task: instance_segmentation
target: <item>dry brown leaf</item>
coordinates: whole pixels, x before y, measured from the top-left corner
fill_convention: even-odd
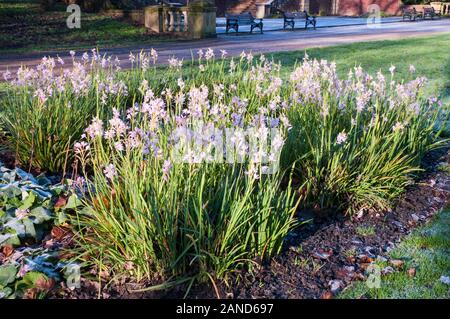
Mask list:
[[[328,291],[327,291],[323,293],[321,297],[321,299],[333,299],[333,297],[334,297],[332,292]]]
[[[408,276],[411,277],[415,277],[416,273],[416,269],[414,268],[409,268],[407,271]]]
[[[11,244],[6,244],[3,249],[2,251],[6,258],[7,258],[12,255],[12,254],[14,251],[14,249]]]
[[[65,206],[67,202],[66,198],[62,197],[59,197],[56,202],[54,206],[54,208],[60,208]]]

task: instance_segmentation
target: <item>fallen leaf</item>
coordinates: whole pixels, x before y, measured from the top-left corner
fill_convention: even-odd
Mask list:
[[[56,239],[56,240],[60,240],[66,236],[70,233],[70,229],[66,228],[67,227],[58,226],[54,226],[51,231],[51,233],[52,237]]]
[[[395,260],[390,260],[390,264],[394,267],[398,269],[401,269],[403,267],[404,263],[402,260],[397,260],[393,259]]]
[[[11,244],[6,244],[3,249],[3,251],[2,251],[6,258],[7,258],[12,255],[12,254],[14,251],[14,249]]]
[[[54,279],[41,277],[37,279],[35,284],[36,288],[46,291],[48,291],[50,290],[54,287],[55,281],[53,280]]]
[[[331,292],[334,293],[338,291],[343,285],[342,281],[340,280],[332,280],[328,282],[328,284],[330,287]]]
[[[356,258],[353,256],[347,256],[346,259],[348,263],[353,264],[356,262]]]
[[[31,288],[26,290],[23,296],[24,299],[36,299],[37,297],[37,289],[35,288]]]
[[[65,206],[67,202],[66,198],[62,197],[59,197],[56,202],[54,206],[54,208],[60,208]]]
[[[414,268],[409,268],[407,271],[408,276],[411,277],[415,277],[416,273],[416,269]]]
[[[332,250],[326,251],[319,249],[321,250],[314,251],[312,254],[313,257],[317,259],[326,260],[333,254],[333,252]]]
[[[321,297],[321,299],[333,299],[333,293],[329,291],[327,291],[323,293]]]
[[[354,273],[354,279],[357,280],[364,281],[366,279],[364,275],[360,273]]]
[[[366,270],[371,264],[372,263],[360,263],[359,265],[362,270]]]
[[[383,268],[382,273],[384,275],[390,274],[394,272],[394,269],[390,266],[386,266],[388,267]]]
[[[450,284],[450,277],[446,276],[441,276],[439,280],[443,283],[446,284]]]
[[[358,259],[360,263],[369,263],[373,262],[373,258],[372,258],[368,256],[363,254],[364,255],[360,255],[356,258]]]

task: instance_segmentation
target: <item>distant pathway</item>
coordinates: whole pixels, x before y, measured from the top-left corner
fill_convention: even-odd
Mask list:
[[[317,17],[317,28],[328,27],[346,26],[353,25],[363,25],[367,24],[367,18],[354,17],[330,16],[325,17]],[[269,31],[279,30],[283,29],[284,24],[284,20],[281,18],[272,18],[263,20],[264,26],[264,30]],[[217,18],[217,33],[226,33],[226,18]],[[384,17],[380,19],[380,23],[387,23],[398,22],[402,20],[402,17]],[[243,26],[238,29],[245,31],[249,31],[251,26]],[[297,22],[295,26],[301,28],[305,23]]]
[[[243,50],[255,53],[268,53],[272,52],[300,50],[313,47],[320,47],[368,41],[402,39],[415,36],[433,35],[450,32],[450,18],[441,20],[414,22],[403,22],[383,23],[377,28],[369,28],[365,25],[357,25],[327,28],[289,31],[267,31],[263,34],[249,34],[229,35],[219,34],[217,38],[192,41],[180,41],[160,44],[153,46],[159,53],[159,63],[166,64],[168,58],[174,56],[187,60],[191,59],[191,54],[201,48],[225,49],[229,56],[238,56]],[[0,54],[0,73],[8,69],[13,72],[21,65],[36,66],[43,55],[60,56],[65,60],[70,61],[69,52],[48,52],[42,53],[21,55],[13,54]],[[118,57],[123,62],[121,66],[125,68],[129,67],[128,58],[130,51],[137,53],[142,50],[151,50],[149,45],[121,48],[105,49],[100,52]],[[78,56],[82,53],[77,51]]]

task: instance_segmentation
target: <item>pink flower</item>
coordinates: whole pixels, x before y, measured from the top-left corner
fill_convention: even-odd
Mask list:
[[[31,269],[27,264],[23,264],[25,265],[22,265],[17,274],[17,277],[20,278],[24,276],[27,272],[31,271]]]
[[[154,65],[155,64],[156,64],[158,58],[158,54],[157,51],[152,48],[150,52],[150,55],[152,59]]]
[[[90,124],[86,130],[85,130],[89,137],[94,138],[103,134],[103,122],[97,117],[93,119],[91,125]]]
[[[114,165],[112,164],[108,164],[104,169],[104,171],[103,171],[106,177],[111,180],[115,177],[117,176],[117,172]]]
[[[165,160],[163,164],[162,173],[163,171],[163,179],[166,181],[168,181],[169,177],[169,173],[172,166],[171,161],[169,160]]]
[[[343,132],[341,132],[337,135],[336,142],[339,146],[340,145],[346,142],[348,137],[347,132],[346,134],[343,130]]]
[[[222,59],[225,58],[228,53],[226,50],[221,49],[221,51],[220,49]]]

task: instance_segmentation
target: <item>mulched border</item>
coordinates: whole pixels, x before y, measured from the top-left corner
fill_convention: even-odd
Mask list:
[[[393,210],[382,213],[374,213],[352,220],[340,214],[332,216],[301,212],[299,218],[312,221],[301,226],[289,234],[283,252],[272,260],[270,264],[251,271],[245,270],[231,275],[228,286],[223,283],[216,283],[217,290],[210,284],[194,285],[187,298],[264,298],[315,299],[319,298],[328,299],[333,298],[355,280],[367,280],[366,268],[376,259],[387,260],[387,253],[414,229],[428,222],[435,214],[449,206],[450,192],[450,178],[448,173],[438,169],[439,163],[450,163],[450,153],[448,148],[432,152],[424,158],[423,165],[426,169],[417,179],[415,184],[409,187],[403,196],[396,201]],[[179,286],[170,290],[136,293],[131,291],[145,286],[132,283],[131,278],[124,278],[118,283],[105,288],[99,295],[99,285],[97,281],[83,278],[82,288],[72,291],[66,288],[59,289],[50,295],[51,298],[127,298],[131,299],[142,298],[182,298],[185,293],[185,287]],[[360,229],[366,227],[374,230],[374,235],[362,235]]]

